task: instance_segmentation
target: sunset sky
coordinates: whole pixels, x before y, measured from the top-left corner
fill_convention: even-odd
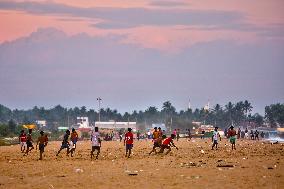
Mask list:
[[[186,109],[190,98],[193,108],[203,107],[209,99],[212,105],[218,103],[223,105],[229,101],[249,100],[254,105],[254,112],[264,113],[264,107],[276,102],[284,103],[284,0],[240,0],[236,1],[224,0],[200,0],[196,1],[160,0],[72,0],[5,1],[0,0],[0,103],[11,108],[28,109],[34,106],[42,106],[49,108],[59,104],[66,107],[83,106],[95,109],[99,108],[96,98],[100,96],[103,100],[102,107],[116,108],[120,112],[138,110],[144,110],[151,105],[161,108],[163,102],[169,99],[178,110]]]

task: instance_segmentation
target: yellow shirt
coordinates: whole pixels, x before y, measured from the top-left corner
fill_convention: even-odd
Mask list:
[[[154,131],[153,134],[153,139],[155,139],[159,138],[159,132],[158,131]]]

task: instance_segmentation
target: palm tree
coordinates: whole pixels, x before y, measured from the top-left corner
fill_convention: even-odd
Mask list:
[[[252,103],[250,103],[246,100],[245,100],[243,105],[244,109],[244,111],[247,117],[247,115],[250,111],[251,113],[252,108],[253,108],[251,104]]]
[[[163,105],[161,113],[163,113],[165,118],[166,126],[167,124],[171,132],[172,126],[172,122],[173,118],[172,120],[173,115],[177,112],[176,111],[175,107],[173,107],[170,101],[167,101],[163,103]]]
[[[230,123],[228,124],[232,124],[232,117],[234,109],[234,104],[231,103],[233,102],[229,102],[226,106],[225,104],[225,108],[229,117],[229,121]]]

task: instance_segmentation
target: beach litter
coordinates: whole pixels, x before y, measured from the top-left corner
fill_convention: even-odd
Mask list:
[[[234,165],[228,164],[218,164],[217,167],[226,167],[224,168],[234,167]]]
[[[191,176],[191,179],[198,179],[202,177],[198,175],[197,175],[195,176]]]
[[[83,173],[84,172],[83,169],[77,168],[75,170],[76,173]]]

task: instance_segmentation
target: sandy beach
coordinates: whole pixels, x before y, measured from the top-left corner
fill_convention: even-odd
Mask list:
[[[173,149],[171,153],[167,155],[147,155],[153,145],[150,140],[135,141],[132,157],[128,159],[124,157],[124,144],[117,141],[103,142],[101,153],[98,160],[90,160],[90,153],[91,146],[90,141],[81,141],[78,143],[76,153],[74,157],[67,157],[64,150],[56,159],[55,155],[60,146],[60,142],[49,142],[44,154],[44,160],[38,160],[39,156],[39,152],[35,150],[31,152],[28,156],[23,157],[19,145],[5,146],[0,146],[0,188],[28,188],[30,189],[77,188],[176,188],[268,188],[277,189],[284,188],[284,169],[283,165],[284,161],[284,144],[273,144],[263,141],[237,140],[237,150],[231,151],[229,141],[224,139],[220,142],[219,150],[211,150],[211,139],[194,139],[190,141],[182,139],[176,143],[180,150]]]

